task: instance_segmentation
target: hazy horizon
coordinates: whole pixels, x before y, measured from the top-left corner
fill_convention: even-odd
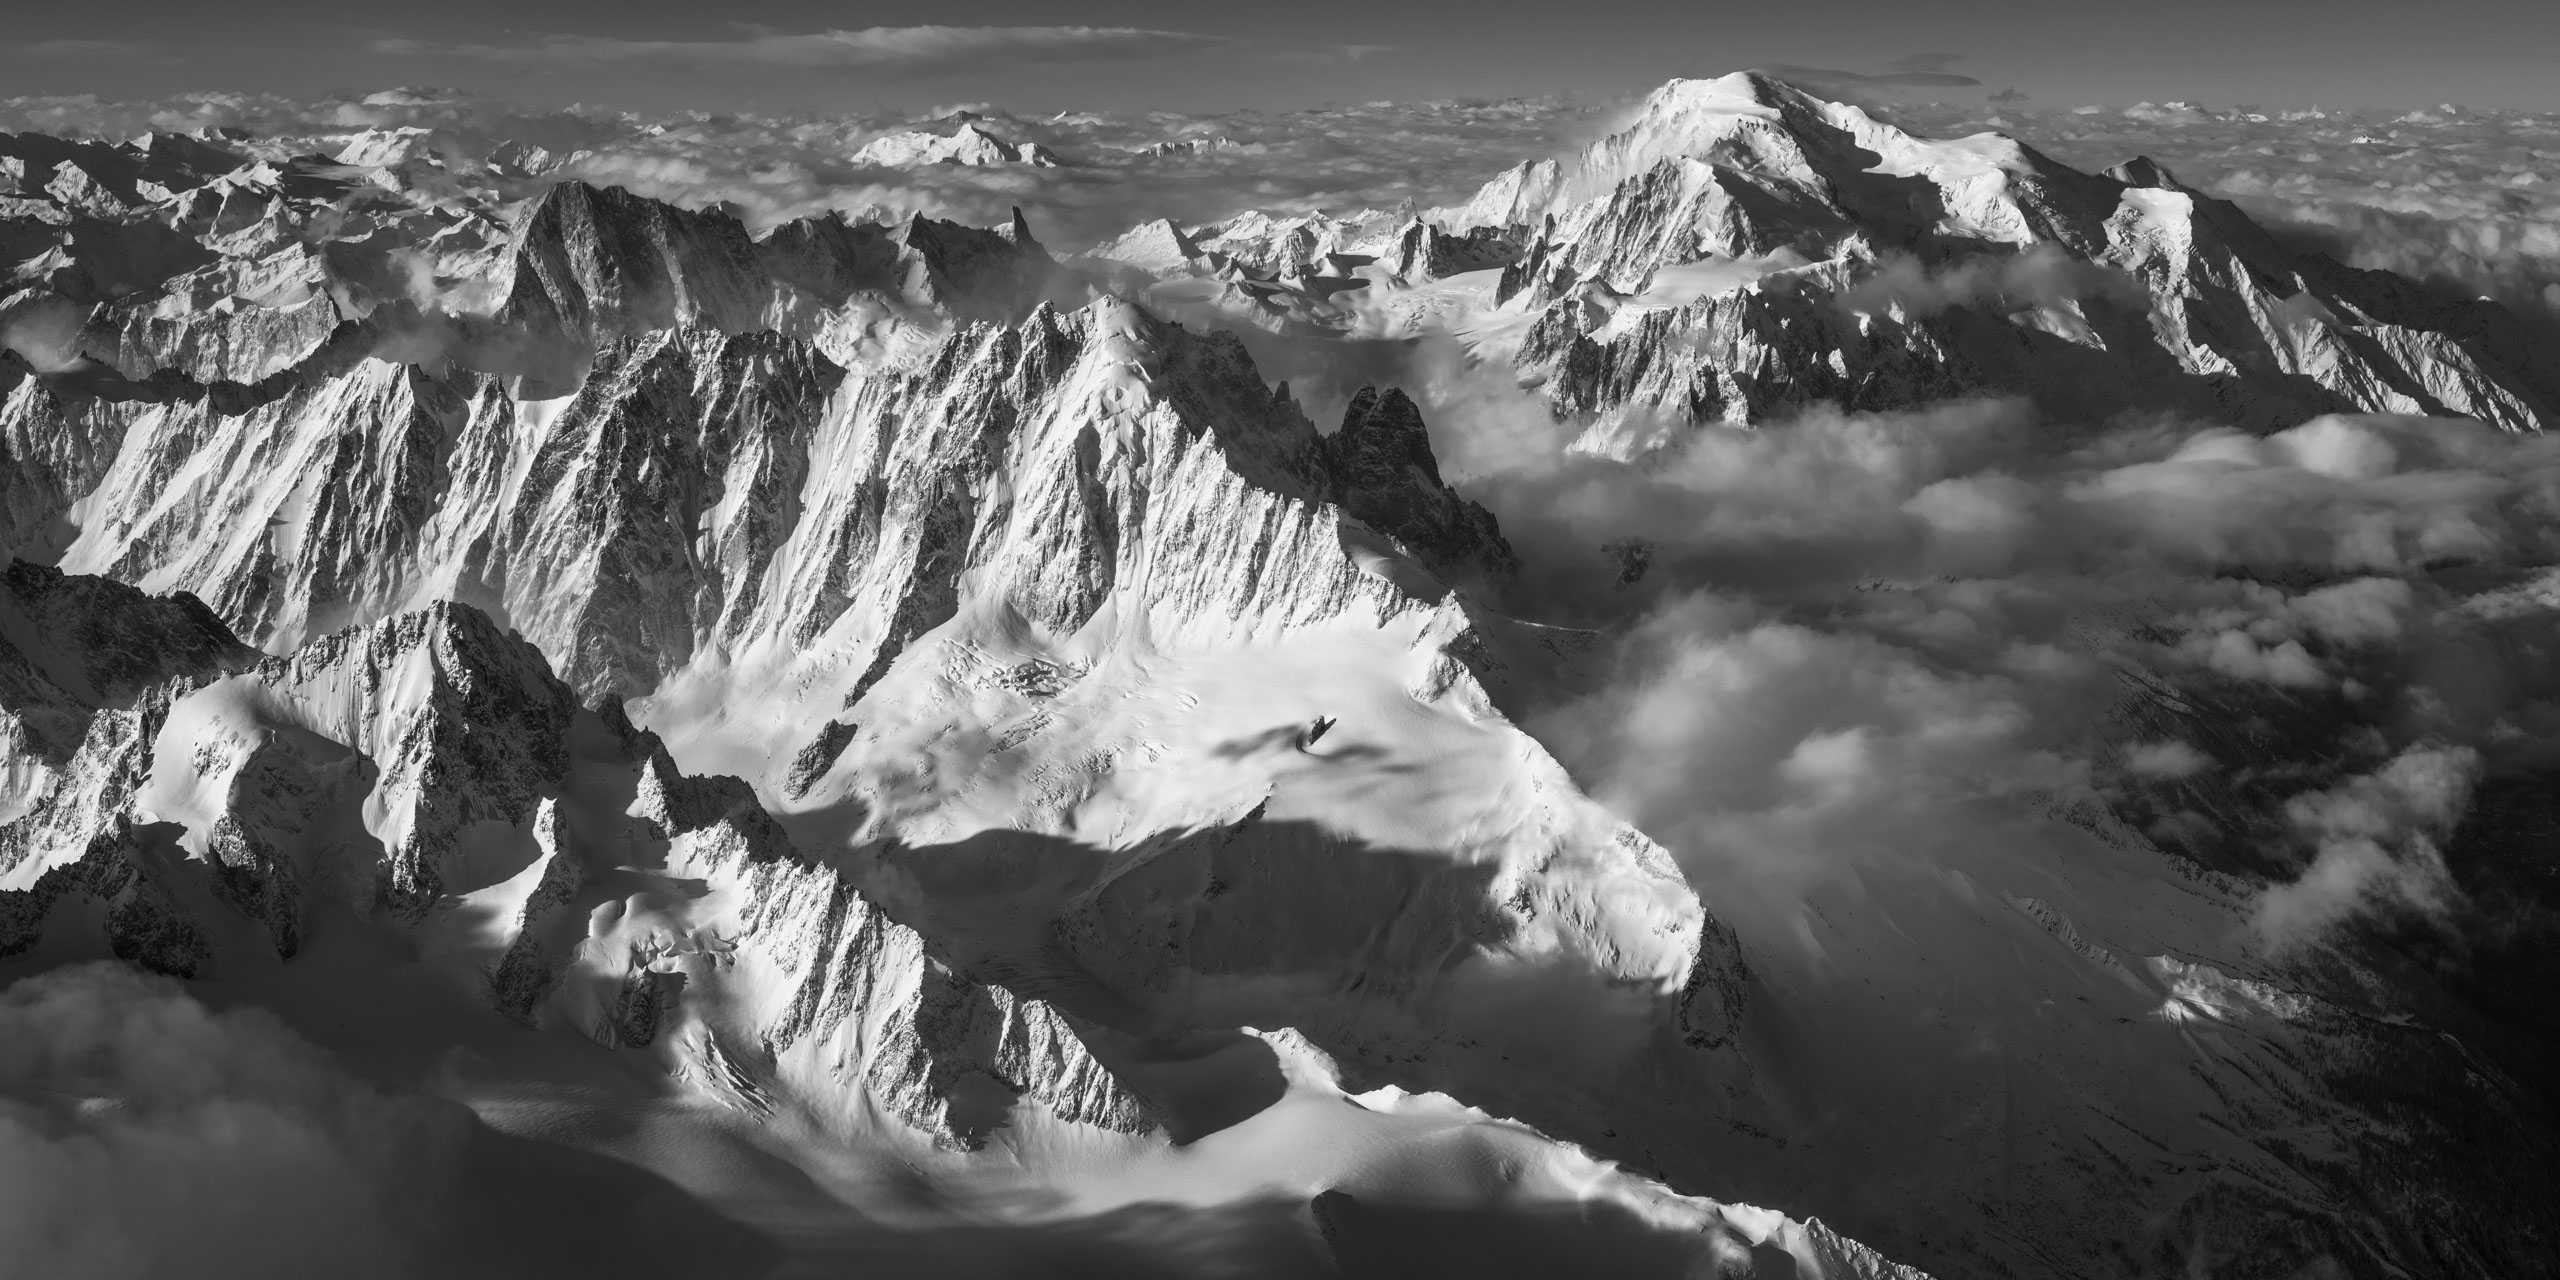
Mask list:
[[[530,22],[523,6],[466,0],[427,12],[370,1],[339,5],[281,0],[223,9],[146,1],[25,14],[0,65],[20,93],[136,98],[232,90],[309,96],[426,83],[552,107],[574,101],[636,110],[742,112],[903,109],[996,96],[1009,104],[1121,110],[1287,109],[1366,100],[1632,94],[1667,79],[1759,67],[1868,95],[1970,100],[2016,92],[2045,107],[2183,100],[2229,105],[2374,109],[2455,103],[2484,108],[2560,110],[2560,27],[2530,0],[2456,0],[2419,9],[2383,3],[2212,5],[2186,0],[2143,6],[1848,0],[1773,7],[1658,5],[1602,0],[1562,13],[1431,3],[1380,9],[1325,0],[1279,13],[1138,1],[1087,8],[1069,25],[1020,0],[974,8],[965,24],[935,23],[947,11],[903,2],[845,9],[793,1],[732,9],[754,19],[711,21],[673,0],[552,4]]]

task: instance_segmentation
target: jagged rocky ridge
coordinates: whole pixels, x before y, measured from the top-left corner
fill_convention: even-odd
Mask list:
[[[994,232],[916,216],[890,227],[829,214],[751,232],[731,212],[684,210],[615,189],[505,175],[503,162],[463,183],[436,161],[438,181],[422,188],[410,180],[425,157],[387,166],[359,141],[357,159],[271,155],[243,138],[160,134],[119,146],[0,134],[0,155],[23,175],[0,201],[0,357],[81,381],[119,399],[259,401],[370,356],[472,367],[570,385],[594,341],[686,322],[734,333],[777,330],[851,351],[894,318],[1015,318],[1056,284],[1052,261],[1021,222]]]
[[[585,709],[532,648],[466,606],[440,605],[321,637],[283,656],[256,661],[226,636],[164,625],[209,622],[191,600],[163,601],[92,579],[46,579],[54,593],[83,593],[87,626],[130,628],[173,645],[152,684],[111,697],[58,696],[47,710],[89,719],[75,760],[0,832],[0,954],[105,952],[181,976],[255,969],[261,950],[287,961],[334,934],[396,928],[445,955],[446,974],[481,983],[494,1011],[662,1055],[741,1105],[881,1106],[944,1144],[975,1145],[985,1121],[955,1117],[952,1100],[972,1080],[992,1082],[1072,1122],[1134,1132],[1154,1127],[1148,1107],[1089,1056],[1074,1024],[1049,1006],[966,978],[829,868],[801,853],[736,779],[687,776],[611,702]],[[494,929],[461,924],[477,911],[497,919]]]
[[[584,691],[648,692],[690,661],[825,645],[831,660],[867,674],[957,608],[953,580],[968,572],[1042,624],[1071,632],[1118,582],[1145,571],[1172,625],[1290,626],[1359,606],[1380,615],[1405,606],[1397,592],[1340,562],[1320,573],[1263,573],[1258,564],[1298,564],[1293,546],[1333,535],[1311,503],[1329,497],[1451,568],[1509,562],[1492,519],[1441,484],[1410,402],[1392,392],[1335,437],[1320,437],[1290,401],[1265,390],[1234,340],[1163,326],[1122,303],[1070,313],[1038,308],[1018,326],[964,326],[920,352],[914,366],[848,373],[804,342],[686,325],[603,342],[574,395],[529,401],[493,375],[374,360],[237,413],[210,402],[110,402],[23,377],[9,400],[35,455],[66,437],[115,440],[115,449],[64,450],[64,463],[20,470],[19,512],[40,528],[77,527],[60,563],[157,588],[198,582],[215,611],[263,646],[289,647],[335,627],[449,597],[490,607],[561,661],[565,678]],[[1171,559],[1140,561],[1150,518],[1214,538]],[[1247,514],[1264,492],[1277,501],[1257,522]]]

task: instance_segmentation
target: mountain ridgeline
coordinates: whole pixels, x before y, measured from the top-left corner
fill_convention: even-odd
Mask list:
[[[2520,1274],[2550,1245],[2555,1187],[2527,1096],[2432,1028],[2366,1019],[2221,961],[2246,887],[2196,871],[2111,954],[2106,895],[1982,896],[1944,973],[1952,986],[2030,949],[2063,957],[2000,988],[2036,1015],[2038,1058],[1995,1113],[1931,1091],[1826,1094],[1800,1063],[1852,1043],[1771,991],[1729,913],[1505,714],[1505,692],[1582,641],[1505,615],[1521,560],[1493,512],[1444,479],[1416,400],[1376,386],[1321,428],[1230,328],[1326,343],[1386,317],[1411,338],[1465,305],[1471,349],[1604,453],[1661,424],[1778,425],[1817,404],[1867,411],[2009,392],[2066,413],[2149,406],[2272,428],[2331,410],[2465,416],[2517,433],[2560,425],[2560,379],[2501,310],[2302,253],[2148,161],[2087,175],[1998,136],[1930,142],[1757,74],[1665,85],[1623,129],[1571,155],[1521,164],[1452,209],[1148,224],[1085,254],[1058,254],[1029,227],[814,217],[773,226],[535,174],[516,152],[472,161],[372,141],[323,157],[222,133],[97,143],[0,134],[0,719],[0,954],[9,974],[94,957],[250,987],[285,966],[368,966],[394,946],[488,1017],[644,1056],[698,1099],[863,1143],[876,1117],[937,1153],[1191,1143],[1237,1124],[1319,1060],[1345,1094],[1435,1090],[1578,1146],[1684,1205],[1769,1204],[1730,1266],[1830,1276],[2164,1274],[2237,1253],[2359,1276]],[[2143,1014],[2203,990],[2221,1011],[2215,1051],[2190,1055]]]

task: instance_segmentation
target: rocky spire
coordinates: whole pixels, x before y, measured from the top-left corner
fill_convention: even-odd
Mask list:
[[[1401,389],[1364,387],[1352,399],[1339,430],[1322,441],[1328,496],[1352,516],[1393,537],[1424,560],[1449,573],[1479,573],[1498,580],[1518,570],[1517,557],[1501,535],[1495,516],[1480,505],[1461,497],[1442,480],[1419,407]]]

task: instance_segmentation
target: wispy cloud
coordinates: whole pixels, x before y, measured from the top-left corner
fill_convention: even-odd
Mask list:
[[[150,42],[83,38],[63,38],[0,46],[0,53],[12,54],[21,61],[47,62],[113,58],[126,59],[160,57],[164,51],[163,47]]]
[[[375,40],[370,48],[381,54],[504,62],[619,63],[650,62],[718,63],[808,68],[930,65],[1019,54],[1089,57],[1143,56],[1222,43],[1221,37],[1149,28],[1084,26],[965,26],[919,25],[794,33],[755,29],[728,40],[643,40],[601,35],[547,35],[515,44],[434,42],[405,38]]]
[[[1871,73],[1789,64],[1772,64],[1765,69],[1780,77],[1823,85],[1845,84],[1883,87],[1946,88],[1978,87],[1983,83],[1976,78],[1942,70],[1918,69],[1900,69]]]

